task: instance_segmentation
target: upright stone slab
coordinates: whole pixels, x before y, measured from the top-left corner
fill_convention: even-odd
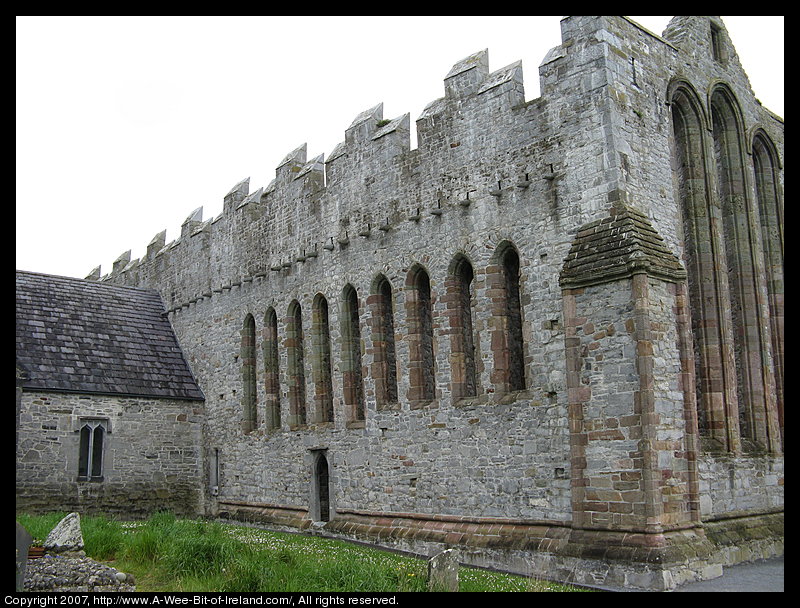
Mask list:
[[[16,524],[16,591],[22,591],[23,589],[27,564],[29,547],[32,541],[30,533],[18,522]]]
[[[68,515],[59,522],[53,529],[47,537],[44,544],[45,552],[50,553],[84,556],[84,544],[80,524],[80,517],[78,513],[74,512]]]
[[[441,552],[429,559],[428,564],[428,591],[458,591],[459,586],[458,569],[458,561],[456,553],[452,548]]]

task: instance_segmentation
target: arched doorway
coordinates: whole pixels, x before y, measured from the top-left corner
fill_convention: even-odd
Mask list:
[[[324,452],[319,451],[316,461],[314,475],[316,495],[315,497],[318,509],[318,516],[317,520],[324,522],[330,521],[330,501],[329,478],[329,469],[327,460]]]

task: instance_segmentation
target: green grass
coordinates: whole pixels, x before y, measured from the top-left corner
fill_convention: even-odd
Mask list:
[[[97,560],[110,563],[119,570],[134,574],[138,591],[307,592],[391,592],[426,591],[427,564],[424,560],[341,541],[301,535],[271,532],[255,528],[213,522],[178,519],[172,513],[157,513],[145,521],[123,522],[103,517],[81,517],[86,554]],[[462,567],[459,571],[460,591],[573,591],[577,589],[525,577]],[[65,514],[54,513],[41,516],[18,515],[17,520],[40,542]]]

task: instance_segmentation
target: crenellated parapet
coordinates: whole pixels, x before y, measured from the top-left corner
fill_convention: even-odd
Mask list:
[[[482,50],[456,63],[444,79],[444,96],[427,105],[416,122],[418,149],[411,150],[410,113],[384,119],[382,102],[359,113],[345,130],[343,141],[326,157],[322,154],[309,158],[306,143],[289,152],[276,167],[274,180],[250,193],[249,177],[236,184],[224,197],[221,216],[204,221],[202,206],[194,210],[181,225],[180,238],[166,244],[166,232],[160,232],[149,244],[144,259],[131,261],[129,251],[118,258],[106,280],[171,286],[163,292],[175,293],[176,302],[196,298],[196,292],[211,292],[237,280],[235,275],[264,275],[346,247],[353,240],[382,236],[422,217],[438,217],[448,208],[462,212],[483,202],[496,207],[504,187],[513,192],[516,184],[527,184],[536,170],[552,173],[552,166],[536,167],[527,163],[517,168],[496,160],[505,156],[507,129],[530,128],[531,114],[525,105],[521,61],[490,73],[487,50]]]
[[[562,21],[562,43],[547,53],[538,69],[542,96],[526,102],[522,65],[519,61],[492,71],[486,48],[456,62],[443,78],[443,95],[427,104],[415,121],[417,147],[412,150],[410,113],[385,118],[383,102],[359,112],[344,132],[344,139],[327,154],[310,154],[305,143],[292,150],[276,166],[274,179],[251,192],[249,178],[240,181],[224,197],[220,216],[203,221],[201,206],[188,216],[176,241],[167,243],[163,232],[152,240],[143,259],[131,261],[129,251],[116,260],[107,279],[133,284],[145,283],[160,288],[173,307],[251,276],[273,276],[330,254],[368,255],[369,247],[394,248],[399,255],[408,245],[403,233],[412,224],[429,231],[431,239],[439,238],[442,229],[430,219],[448,221],[463,239],[481,226],[499,225],[515,214],[522,214],[530,224],[553,230],[555,248],[568,248],[570,232],[601,217],[617,202],[635,206],[648,216],[673,249],[680,247],[679,220],[668,189],[654,194],[650,185],[665,180],[669,165],[667,83],[693,57],[683,55],[680,46],[701,35],[708,26],[690,19],[676,20],[662,38],[622,17],[571,17]],[[722,68],[727,78],[747,82],[731,50]],[[755,131],[761,121],[745,106],[745,115]],[[709,61],[696,59],[705,70]],[[743,98],[749,87],[738,87]]]

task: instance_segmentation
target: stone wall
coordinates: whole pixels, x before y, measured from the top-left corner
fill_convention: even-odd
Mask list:
[[[703,454],[696,423],[706,389],[696,378],[698,339],[692,258],[674,129],[678,87],[694,88],[704,128],[711,127],[709,100],[723,81],[727,97],[738,99],[742,151],[753,144],[753,133],[773,143],[777,216],[763,234],[782,230],[783,122],[758,104],[718,18],[676,17],[662,38],[621,17],[573,17],[562,20],[562,44],[550,51],[539,68],[542,97],[526,101],[520,63],[491,71],[486,50],[456,63],[444,79],[444,96],[431,102],[416,121],[418,148],[409,149],[410,116],[384,120],[381,104],[359,114],[331,154],[308,159],[305,144],[285,156],[271,183],[252,192],[246,179],[225,195],[223,214],[205,222],[200,208],[189,216],[172,244],[157,234],[142,261],[124,253],[104,280],[159,289],[188,360],[207,397],[208,511],[306,526],[331,511],[327,528],[404,539],[439,529],[443,542],[480,543],[488,535],[473,528],[495,517],[505,526],[554,530],[547,549],[589,559],[610,544],[642,543],[619,559],[680,563],[691,577],[704,570],[685,556],[709,553],[697,515],[776,510],[782,502],[782,449],[772,426],[766,453],[743,453],[734,441],[725,454]],[[627,214],[612,248],[616,267],[600,280],[559,285],[571,249],[610,214]],[[755,306],[782,324],[782,253],[769,282],[753,283]],[[780,367],[781,340],[761,344],[769,369]],[[751,178],[740,184],[754,216],[759,195]],[[324,456],[330,495],[322,497],[317,467]],[[694,164],[714,157],[713,143],[706,138]],[[713,222],[722,204],[709,193]],[[507,534],[507,548],[526,535]],[[629,250],[629,231],[642,238]],[[713,184],[713,161],[703,165]],[[670,587],[665,575],[652,585]],[[752,235],[758,252],[762,232]]]
[[[195,514],[203,510],[203,410],[200,402],[105,396],[91,396],[63,393],[23,392],[17,445],[16,490],[17,510],[29,512],[53,511],[103,512],[129,517],[139,517],[161,509],[183,514]],[[107,424],[103,450],[102,479],[79,481],[80,429],[85,419],[102,420]]]

